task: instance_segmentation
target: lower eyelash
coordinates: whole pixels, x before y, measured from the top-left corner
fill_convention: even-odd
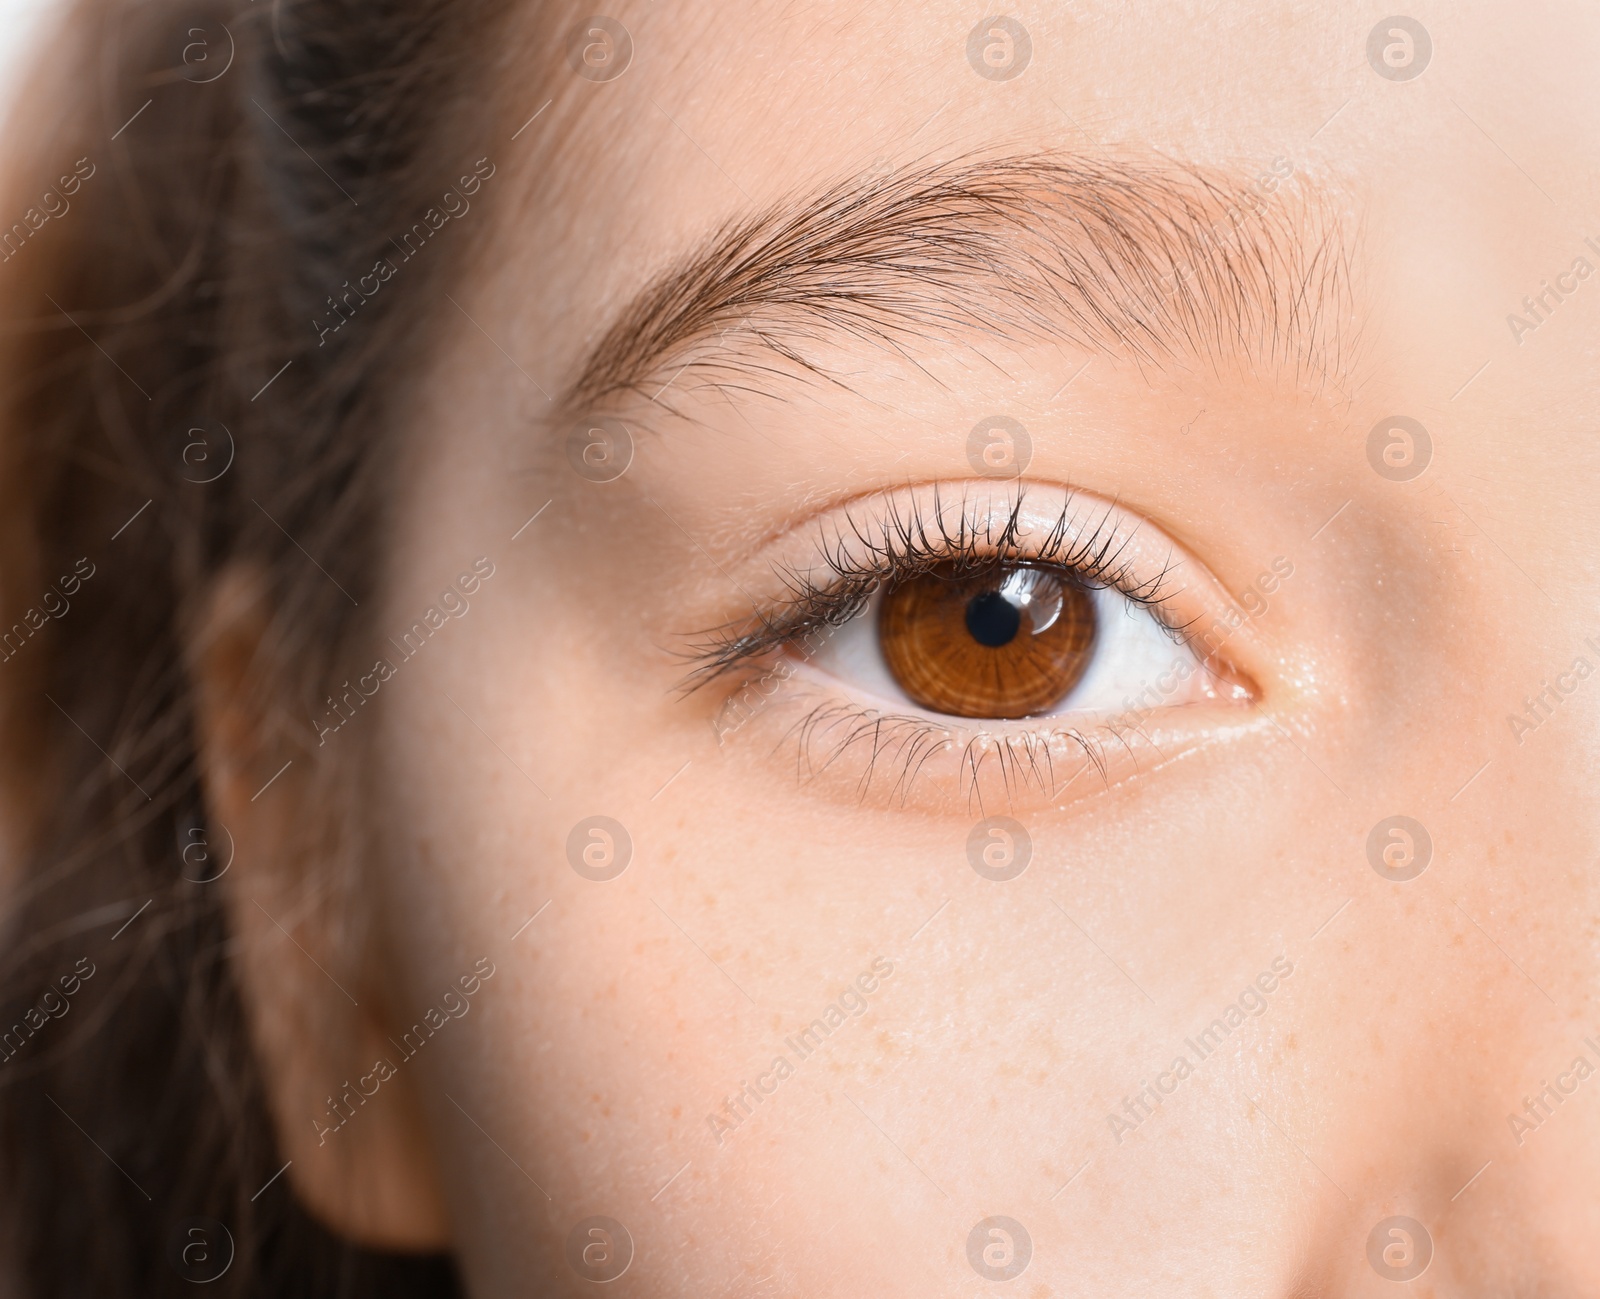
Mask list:
[[[1026,793],[1056,798],[1088,771],[1093,771],[1102,785],[1110,785],[1108,756],[1117,744],[1134,755],[1124,732],[1143,733],[1137,728],[1105,722],[1086,730],[1077,727],[1037,728],[1009,734],[978,730],[962,741],[953,729],[913,715],[892,714],[833,700],[814,705],[786,730],[779,744],[796,743],[797,773],[802,783],[817,779],[854,750],[867,745],[866,765],[856,783],[858,797],[865,803],[883,774],[883,763],[893,761],[899,767],[887,790],[890,802],[908,803],[918,776],[933,756],[960,747],[956,765],[961,796],[981,813],[984,805],[984,778],[992,771],[1009,802]],[[1081,759],[1070,772],[1061,772],[1054,748],[1071,746]],[[827,756],[818,762],[815,748],[824,741],[829,747]]]

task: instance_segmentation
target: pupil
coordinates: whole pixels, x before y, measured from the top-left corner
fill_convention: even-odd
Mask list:
[[[978,643],[991,648],[1003,647],[1015,638],[1020,628],[1021,610],[997,590],[977,595],[968,603],[965,614],[965,624],[969,633]]]

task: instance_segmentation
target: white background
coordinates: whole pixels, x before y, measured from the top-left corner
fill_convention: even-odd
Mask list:
[[[12,120],[13,95],[35,40],[44,24],[42,20],[62,8],[62,0],[0,0],[0,131]],[[7,141],[0,137],[0,152],[6,149]]]

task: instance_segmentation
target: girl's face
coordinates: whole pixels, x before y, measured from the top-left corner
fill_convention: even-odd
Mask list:
[[[475,1294],[557,1289],[647,1297],[1387,1293],[1586,1294],[1600,1284],[1600,1006],[1595,1005],[1600,428],[1593,413],[1600,311],[1595,15],[1564,4],[1382,15],[1348,8],[1024,6],[1021,10],[635,4],[546,37],[569,51],[492,126],[480,195],[431,236],[476,244],[474,273],[439,304],[445,342],[413,408],[386,592],[349,696],[315,720],[324,745],[367,753],[380,839],[358,908],[380,956],[340,990],[257,916],[245,968],[295,1188],[328,1220],[371,1241],[456,1248]],[[231,808],[241,845],[273,842],[307,793],[291,776]],[[275,854],[240,852],[237,911],[268,901]],[[315,1001],[317,1032],[272,1035]]]

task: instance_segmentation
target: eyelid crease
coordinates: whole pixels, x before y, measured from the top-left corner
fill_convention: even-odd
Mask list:
[[[891,499],[886,516],[872,523],[846,511],[842,531],[830,541],[825,531],[817,549],[821,568],[831,576],[818,580],[811,569],[780,565],[776,573],[789,595],[770,612],[758,609],[752,618],[700,633],[684,657],[694,665],[679,686],[684,695],[787,646],[799,645],[814,634],[840,627],[861,615],[875,593],[937,568],[954,566],[959,575],[977,574],[1007,563],[1032,563],[1059,568],[1087,585],[1111,588],[1145,609],[1174,642],[1187,646],[1190,621],[1178,620],[1170,607],[1169,577],[1177,566],[1170,556],[1156,572],[1138,579],[1133,561],[1123,558],[1140,525],[1129,531],[1110,503],[1086,529],[1079,527],[1078,496],[1069,491],[1043,536],[1022,531],[1029,492],[1021,486],[997,525],[992,510],[971,510],[972,495],[964,493],[952,520],[935,483],[929,509],[914,496],[905,501]]]

